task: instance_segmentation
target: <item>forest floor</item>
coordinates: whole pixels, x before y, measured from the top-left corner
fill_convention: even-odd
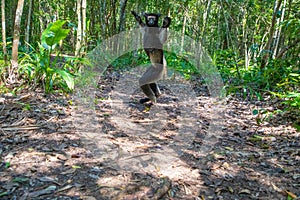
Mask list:
[[[222,102],[212,98],[206,86],[199,80],[195,79],[189,82],[181,80],[159,82],[163,95],[159,98],[157,104],[141,104],[137,101],[144,96],[139,89],[128,92],[125,86],[132,84],[122,80],[123,72],[114,72],[108,70],[101,79],[95,92],[96,96],[93,100],[53,94],[45,95],[41,92],[32,92],[24,90],[16,96],[4,95],[0,96],[0,199],[61,199],[84,199],[88,200],[99,199],[223,199],[227,200],[240,199],[295,199],[300,196],[300,134],[291,124],[300,122],[296,114],[289,111],[271,115],[283,105],[277,100],[266,97],[264,101],[246,100],[238,95],[224,98]],[[260,114],[254,115],[253,110],[258,110]],[[176,87],[182,90],[171,90]]]

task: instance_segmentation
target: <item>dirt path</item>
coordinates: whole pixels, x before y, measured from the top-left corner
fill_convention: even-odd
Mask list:
[[[257,115],[251,114],[254,109],[275,110],[280,103],[272,100],[264,101],[244,101],[237,97],[228,97],[222,101],[211,98],[206,86],[198,79],[189,82],[179,79],[160,82],[163,95],[155,105],[148,104],[142,105],[136,101],[144,96],[139,90],[131,90],[129,86],[134,83],[121,81],[124,73],[108,72],[99,83],[96,93],[96,98],[92,100],[53,95],[46,96],[39,92],[22,93],[15,97],[4,95],[0,98],[0,154],[1,158],[0,175],[0,199],[229,199],[287,199],[287,196],[300,195],[300,170],[299,133],[290,125],[293,118],[285,119],[286,115],[279,115],[264,121],[258,125]],[[128,90],[130,95],[123,95]],[[135,80],[135,74],[131,74]]]

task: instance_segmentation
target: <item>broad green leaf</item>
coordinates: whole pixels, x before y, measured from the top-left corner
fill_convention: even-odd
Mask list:
[[[66,38],[70,30],[68,29],[63,29],[62,26],[67,22],[62,20],[56,20],[58,21],[49,24],[46,30],[43,31],[41,40],[42,44],[43,47],[49,50],[50,49],[54,49],[57,44],[62,40]]]
[[[300,74],[294,73],[290,73],[289,75],[291,76],[298,77],[300,76]]]
[[[72,90],[74,89],[74,79],[73,75],[68,72],[64,70],[57,69],[56,71],[66,83],[69,89]]]

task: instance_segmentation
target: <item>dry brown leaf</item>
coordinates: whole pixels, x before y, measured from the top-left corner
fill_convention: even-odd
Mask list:
[[[75,172],[77,170],[74,168],[72,168],[64,172],[59,173],[62,175],[71,174]]]
[[[251,194],[251,191],[247,189],[244,189],[240,191],[239,194]]]
[[[82,196],[81,199],[84,200],[98,200],[94,197],[90,196]]]

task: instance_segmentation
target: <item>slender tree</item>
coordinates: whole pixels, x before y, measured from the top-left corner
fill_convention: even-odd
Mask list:
[[[18,48],[20,36],[20,28],[21,20],[24,4],[24,0],[19,0],[18,3],[16,11],[14,27],[13,43],[12,50],[11,71],[10,69],[9,76],[9,80],[12,82],[14,82],[14,74],[18,66]]]
[[[100,20],[99,20],[101,24],[101,33],[103,36],[106,35],[106,29],[107,25],[106,20],[107,4],[107,1],[105,0],[103,2],[103,4],[101,8],[101,12],[99,16],[100,18]]]
[[[33,0],[29,0],[29,5],[28,12],[27,21],[25,33],[25,39],[27,51],[28,51],[28,47],[30,35],[31,25],[32,10],[33,8]]]
[[[124,31],[125,29],[125,10],[127,2],[127,0],[121,0],[120,3],[120,12],[119,23],[119,27],[118,32]]]
[[[20,28],[22,13],[23,12],[24,0],[19,0],[18,3],[18,5],[16,11],[14,27],[13,43],[12,52],[12,60],[16,62],[17,64],[18,60],[18,47],[20,35]]]
[[[6,21],[5,12],[5,0],[2,0],[1,8],[2,16],[2,36],[3,46],[3,50],[5,65],[7,65],[7,54],[6,39],[6,26],[5,19]]]
[[[203,16],[203,24],[201,32],[202,34],[202,42],[203,46],[205,44],[206,36],[206,29],[208,22],[209,17],[211,9],[212,0],[208,0],[207,7],[207,8]]]
[[[281,26],[278,26],[276,30],[276,40],[275,44],[276,42],[275,47],[273,53],[273,58],[275,58],[277,54],[279,46],[279,42],[280,42],[282,35],[281,36],[282,31],[281,33],[282,29]],[[284,0],[281,13],[280,21],[277,23],[279,24],[283,22],[284,21],[286,6],[287,1],[285,0]]]
[[[184,45],[185,33],[187,19],[187,15],[184,15],[183,18],[183,23],[181,33],[181,53],[183,50]]]
[[[265,49],[265,51],[264,55],[262,59],[261,66],[261,68],[263,68],[267,65],[269,57],[270,57],[271,45],[273,41],[273,37],[274,35],[276,22],[277,14],[282,2],[282,0],[276,0],[274,3],[274,8],[272,18],[271,25],[269,31],[269,35],[267,43],[264,49]]]
[[[79,56],[83,53],[82,48],[83,47],[85,46],[86,34],[86,8],[87,4],[86,0],[77,0],[77,16],[78,20],[77,33],[77,37],[75,51],[75,56]]]
[[[82,0],[82,38],[83,44],[81,45],[86,46],[87,43],[86,38],[87,40],[86,36],[87,28],[86,22],[87,22],[86,16],[87,0]]]
[[[116,0],[111,0],[111,13],[109,18],[107,19],[111,19],[106,23],[111,24],[111,27],[109,32],[108,33],[109,37],[110,36],[116,33],[117,31],[117,11],[116,13],[117,8],[116,4]]]
[[[245,68],[248,69],[250,62],[250,58],[249,58],[250,56],[248,50],[247,40],[248,36],[247,18],[247,9],[243,8],[242,11],[243,15],[242,24],[242,31],[244,47],[244,54],[245,64]]]
[[[75,51],[75,56],[78,56],[80,53],[80,51],[82,43],[82,17],[81,6],[82,8],[81,0],[77,0],[77,14],[78,22],[77,31],[77,35]]]

